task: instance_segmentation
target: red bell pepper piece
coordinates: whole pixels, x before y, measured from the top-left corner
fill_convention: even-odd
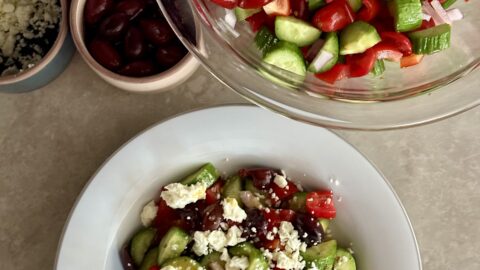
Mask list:
[[[228,9],[232,9],[236,7],[237,3],[237,0],[210,0],[214,3],[218,5]]]
[[[349,55],[346,56],[346,61],[349,67],[349,77],[361,77],[366,75],[370,72],[373,67],[375,62],[377,59],[377,55],[375,51],[371,49],[367,49],[364,53]]]
[[[357,15],[357,20],[362,20],[368,22],[375,18],[379,13],[381,8],[381,4],[380,4],[379,0],[362,0],[363,5],[361,9],[359,11]]]
[[[257,32],[263,25],[267,26],[270,30],[274,29],[274,21],[275,17],[273,16],[268,16],[262,9],[261,11],[247,18],[246,19],[246,20],[249,24],[253,32]]]
[[[386,32],[381,32],[380,35],[382,39],[383,42],[387,42],[395,45],[399,51],[403,53],[404,56],[408,56],[408,55],[412,54],[412,46],[411,42],[408,37],[401,33],[390,31]]]
[[[369,50],[373,51],[373,52],[376,57],[376,59],[384,59],[392,61],[399,62],[402,57],[403,57],[403,53],[398,49],[398,47],[391,43],[385,42],[382,41],[371,48]]]
[[[421,25],[419,29],[417,30],[421,30],[433,27],[435,26],[435,23],[433,19],[428,20],[430,21],[423,20]]]
[[[324,32],[330,32],[337,31],[342,29],[346,26],[354,21],[354,13],[350,6],[346,0],[336,0],[318,10],[314,15],[312,24]]]
[[[308,4],[307,0],[293,0],[295,1],[291,1],[291,7],[293,16],[303,20],[308,20],[309,16],[309,13]]]
[[[268,224],[268,229],[271,230],[275,227],[279,227],[282,221],[286,221],[291,222],[295,217],[295,211],[288,209],[278,209],[268,208],[263,211],[263,215],[266,220],[267,220]]]
[[[336,217],[336,210],[334,205],[333,192],[331,191],[318,191],[316,192],[309,192],[306,197],[306,208],[307,212],[317,218],[321,218],[332,219]]]
[[[272,2],[272,0],[238,0],[238,4],[237,2],[238,7],[240,7],[246,9],[250,9],[261,8],[270,2]]]
[[[337,63],[336,65],[332,67],[332,69],[322,73],[318,73],[314,76],[321,80],[328,83],[333,84],[338,80],[349,77],[349,67],[347,64]]]

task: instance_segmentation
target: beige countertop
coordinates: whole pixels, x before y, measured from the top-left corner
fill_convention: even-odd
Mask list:
[[[205,70],[201,69],[183,85],[174,91],[152,95],[137,95],[118,90],[104,82],[92,72],[77,54],[67,70],[51,84],[38,91],[27,94],[15,95],[0,94],[0,270],[52,269],[59,239],[68,214],[77,196],[90,177],[107,157],[130,138],[149,126],[167,117],[195,108],[218,104],[246,102],[210,76]],[[480,107],[460,115],[431,125],[396,131],[374,132],[341,131],[337,132],[371,159],[391,182],[403,202],[412,221],[419,243],[423,259],[424,270],[480,270]]]

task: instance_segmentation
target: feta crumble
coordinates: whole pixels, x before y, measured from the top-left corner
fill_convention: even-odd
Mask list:
[[[160,269],[163,270],[179,270],[177,268],[171,265],[167,265],[169,266],[166,266]]]
[[[219,252],[223,250],[223,249],[227,244],[227,238],[223,232],[221,231],[213,231],[208,235],[207,239],[209,244],[212,249]]]
[[[288,183],[285,177],[281,175],[277,174],[274,179],[274,183],[281,188],[284,188],[288,186]]]
[[[155,203],[153,200],[151,201],[143,207],[143,209],[140,215],[140,217],[142,224],[146,227],[150,226],[152,222],[155,218],[157,214],[158,208],[155,204]]]
[[[225,266],[225,270],[244,270],[249,266],[249,262],[248,258],[243,256],[240,257],[236,256],[235,256],[230,259],[230,260],[226,262]]]
[[[227,246],[234,246],[242,242],[246,241],[246,238],[242,238],[242,231],[235,225],[231,227],[228,230],[226,238],[227,238]]]
[[[228,220],[231,220],[237,222],[242,222],[247,216],[246,212],[240,207],[239,206],[237,201],[233,198],[226,198],[222,201],[223,211],[223,217]]]
[[[166,203],[169,207],[177,209],[182,208],[189,204],[197,201],[206,198],[206,186],[201,182],[191,185],[184,185],[180,183],[173,183],[166,186],[164,191],[161,192],[161,197]]]
[[[195,231],[193,236],[194,244],[192,248],[193,252],[198,256],[206,255],[209,253],[209,249],[208,245],[209,243],[208,239],[209,231],[203,232],[199,231]]]

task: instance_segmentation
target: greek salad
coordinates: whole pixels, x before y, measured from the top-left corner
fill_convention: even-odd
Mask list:
[[[122,251],[124,269],[154,270],[250,270],[285,269],[356,270],[356,265],[352,249],[339,247],[329,230],[329,224],[336,215],[333,192],[328,190],[304,191],[300,185],[295,183],[282,171],[269,168],[245,168],[225,179],[220,176],[217,170],[211,163],[207,163],[198,170],[180,182],[168,184],[161,189],[159,198],[146,204],[141,213],[140,217],[143,227],[135,233]]]
[[[419,64],[424,56],[450,48],[451,23],[463,19],[463,15],[458,8],[450,8],[456,0],[209,0],[227,10],[225,19],[233,28],[237,22],[246,21],[256,33],[255,40],[256,45],[262,53],[264,62],[303,76],[309,72],[319,79],[331,84],[344,78],[361,77],[371,73],[375,76],[381,76],[385,69],[384,60],[397,62],[402,69]]]

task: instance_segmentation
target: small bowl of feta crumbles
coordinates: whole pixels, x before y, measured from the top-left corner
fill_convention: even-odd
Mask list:
[[[0,0],[0,92],[11,93],[18,93],[31,91],[40,88],[54,79],[65,69],[75,51],[68,32],[68,5],[67,0]]]

